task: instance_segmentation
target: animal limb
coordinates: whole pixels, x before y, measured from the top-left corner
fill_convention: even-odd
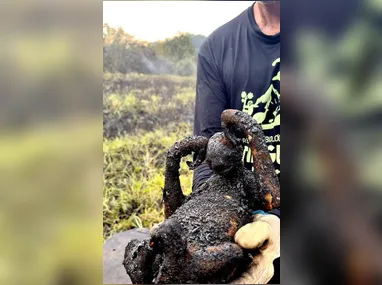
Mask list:
[[[179,278],[184,274],[189,276],[190,280],[184,282],[189,284],[204,283],[208,279],[210,283],[214,284],[211,279],[216,278],[215,282],[221,282],[226,283],[236,274],[237,263],[243,261],[243,250],[236,243],[224,243],[216,246],[210,246],[206,248],[198,248],[194,249],[190,248],[181,256],[175,256],[171,258],[166,258],[159,271],[158,275],[153,282],[156,284],[172,284],[180,282],[179,280],[185,279],[185,277]],[[168,274],[164,276],[160,273],[163,271],[167,272],[173,268],[177,268],[178,272],[172,272],[173,278],[170,278]],[[227,278],[227,280],[222,280],[217,277],[222,275],[222,272],[232,272]],[[173,263],[183,264],[183,267],[174,267]],[[198,278],[192,272],[198,273]]]
[[[214,276],[221,276],[223,272],[231,272],[230,276],[227,276],[226,280],[215,280],[218,282],[227,283],[234,277],[237,272],[237,262],[243,262],[243,266],[245,266],[243,256],[244,255],[243,250],[241,247],[234,243],[223,243],[216,246],[210,246],[206,248],[198,250],[191,254],[192,258],[196,261],[196,263],[199,268],[198,272],[202,273],[205,277]]]
[[[280,187],[273,163],[269,154],[266,141],[261,127],[249,114],[233,109],[227,109],[221,114],[222,125],[224,132],[229,134],[233,134],[237,137],[236,141],[243,138],[247,139],[254,161],[254,170],[260,189],[264,198],[264,210],[269,210],[280,207]]]
[[[185,198],[182,191],[179,176],[179,171],[181,158],[195,152],[197,157],[193,163],[187,163],[192,170],[202,163],[205,158],[208,139],[201,136],[195,136],[193,137],[187,137],[177,142],[171,147],[167,153],[165,176],[165,184],[163,190],[163,198],[165,209],[165,217],[166,219],[173,214],[178,207],[183,203]]]
[[[122,263],[133,284],[148,284],[152,281],[154,274],[155,270],[154,261],[156,256],[154,252],[149,245],[149,239],[141,241],[135,239],[130,241],[127,245],[125,249],[124,259]]]

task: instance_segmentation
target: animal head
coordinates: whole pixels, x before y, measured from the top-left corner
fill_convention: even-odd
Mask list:
[[[206,160],[212,170],[216,173],[222,175],[228,175],[235,171],[238,166],[242,165],[242,161],[243,145],[241,144],[235,143],[222,132],[220,132],[213,135],[210,139],[207,146],[207,155]]]

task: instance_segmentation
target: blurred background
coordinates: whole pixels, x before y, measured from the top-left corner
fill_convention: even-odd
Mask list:
[[[1,70],[0,123],[0,175],[1,179],[0,204],[0,282],[4,284],[101,284],[102,276],[102,105],[102,39],[101,35],[102,3],[92,3],[88,1],[7,1],[2,3],[1,29],[4,41],[0,53]]]
[[[309,1],[287,0],[281,2],[281,19],[282,35],[281,56],[283,60],[281,85],[283,110],[282,121],[283,140],[281,153],[283,162],[281,183],[283,202],[281,279],[284,284],[319,284],[330,282],[349,284],[381,284],[382,191],[382,178],[380,174],[382,153],[381,134],[382,105],[381,86],[382,66],[381,55],[382,1]]]
[[[194,59],[198,44],[195,36],[211,33],[211,24],[205,32],[180,28],[158,38],[146,39],[136,31],[111,22],[101,24],[103,9],[101,2],[79,1],[14,1],[2,9],[3,44],[0,53],[2,94],[0,98],[0,161],[2,188],[0,195],[0,281],[5,284],[94,284],[102,282],[102,244],[113,233],[132,227],[148,226],[159,219],[157,192],[162,181],[158,174],[163,164],[160,158],[165,148],[176,138],[189,133],[192,122]],[[318,284],[329,280],[354,284],[379,284],[382,217],[380,204],[382,179],[380,174],[382,153],[380,124],[382,99],[380,95],[382,4],[380,0],[316,1],[282,0],[282,83],[283,101],[282,188],[283,204],[281,277],[283,284]],[[218,9],[198,8],[192,18],[181,17],[186,22],[208,22],[217,17],[216,26],[232,16],[219,17],[225,4],[215,1]],[[149,210],[144,211],[132,203],[139,200],[148,188],[153,194],[143,201]],[[160,23],[143,16],[139,25],[155,27]],[[234,17],[252,3],[237,4],[232,12]],[[182,183],[189,189],[189,174],[184,172]],[[176,56],[182,56],[182,65],[176,65]],[[131,196],[122,190],[137,189]],[[128,65],[115,54],[132,61]],[[176,27],[184,21],[177,20],[171,24]],[[128,177],[125,163],[132,171]],[[145,172],[145,182],[138,174]]]

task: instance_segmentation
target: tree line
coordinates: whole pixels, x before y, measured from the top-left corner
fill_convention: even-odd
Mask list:
[[[103,48],[104,72],[117,72],[125,74],[130,73],[157,74],[172,74],[184,76],[190,76],[195,74],[197,58],[197,51],[205,37],[201,35],[195,35],[187,33],[179,33],[173,37],[161,41],[151,42],[141,41],[136,39],[121,28],[111,28],[108,24],[104,24],[103,29]]]

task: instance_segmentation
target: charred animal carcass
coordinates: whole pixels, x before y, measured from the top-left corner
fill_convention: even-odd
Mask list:
[[[175,143],[167,153],[163,198],[165,207],[165,221],[152,231],[149,239],[142,241],[133,240],[126,246],[123,264],[133,283],[138,284],[177,284],[228,283],[246,269],[251,260],[249,253],[234,243],[234,235],[240,227],[252,221],[252,211],[260,209],[267,210],[280,206],[280,193],[279,182],[269,154],[261,126],[247,114],[237,110],[228,109],[221,114],[223,131],[215,134],[209,139],[199,136],[186,138]],[[206,161],[214,173],[207,181],[186,197],[182,191],[179,178],[179,169],[181,158],[194,152],[196,158],[193,163],[188,163],[191,170]],[[247,171],[242,162],[243,147],[249,145],[253,155],[255,172]]]

